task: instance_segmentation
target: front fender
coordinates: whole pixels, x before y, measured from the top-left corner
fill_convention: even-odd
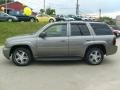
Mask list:
[[[12,41],[14,42],[10,42],[8,45],[10,46],[5,46],[12,49],[12,47],[19,46],[27,46],[31,49],[33,56],[37,56],[38,55],[37,50],[36,42],[24,41]]]

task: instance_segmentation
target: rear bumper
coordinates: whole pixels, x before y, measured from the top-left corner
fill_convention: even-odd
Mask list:
[[[111,46],[113,47],[108,47],[106,51],[106,55],[111,55],[116,53],[118,48],[118,46]]]
[[[3,53],[6,58],[9,59],[10,59],[10,48],[8,48],[4,47],[3,49]]]

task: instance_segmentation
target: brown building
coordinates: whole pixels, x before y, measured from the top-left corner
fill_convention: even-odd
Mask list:
[[[24,5],[21,3],[17,1],[15,2],[13,2],[7,3],[7,13],[10,14],[17,14],[22,13],[25,7],[26,7],[28,6]],[[6,4],[1,4],[0,6],[0,10],[1,12],[3,7],[5,12],[6,10]],[[35,11],[34,13],[33,11],[33,15],[36,15]]]

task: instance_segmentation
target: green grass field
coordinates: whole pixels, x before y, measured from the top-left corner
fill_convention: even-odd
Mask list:
[[[16,22],[18,23],[14,22],[12,23],[6,22],[0,22],[0,45],[3,45],[5,41],[7,38],[19,35],[25,34],[29,33],[27,34],[32,33],[38,31],[39,29],[45,25],[45,23],[37,23],[23,22]]]

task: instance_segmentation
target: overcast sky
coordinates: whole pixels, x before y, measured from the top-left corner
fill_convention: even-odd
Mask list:
[[[120,14],[120,0],[79,0],[80,9],[80,13],[85,14],[89,14],[87,13],[94,14],[98,14],[98,10],[101,9],[103,14],[104,15],[108,15],[112,17],[115,17],[115,15]],[[59,14],[75,14],[76,2],[76,0],[46,0],[46,7],[48,7],[55,8],[58,15]],[[17,0],[15,1],[19,1],[27,5],[32,8],[33,8],[34,11],[39,11],[42,7],[43,9],[43,1],[45,0]]]

